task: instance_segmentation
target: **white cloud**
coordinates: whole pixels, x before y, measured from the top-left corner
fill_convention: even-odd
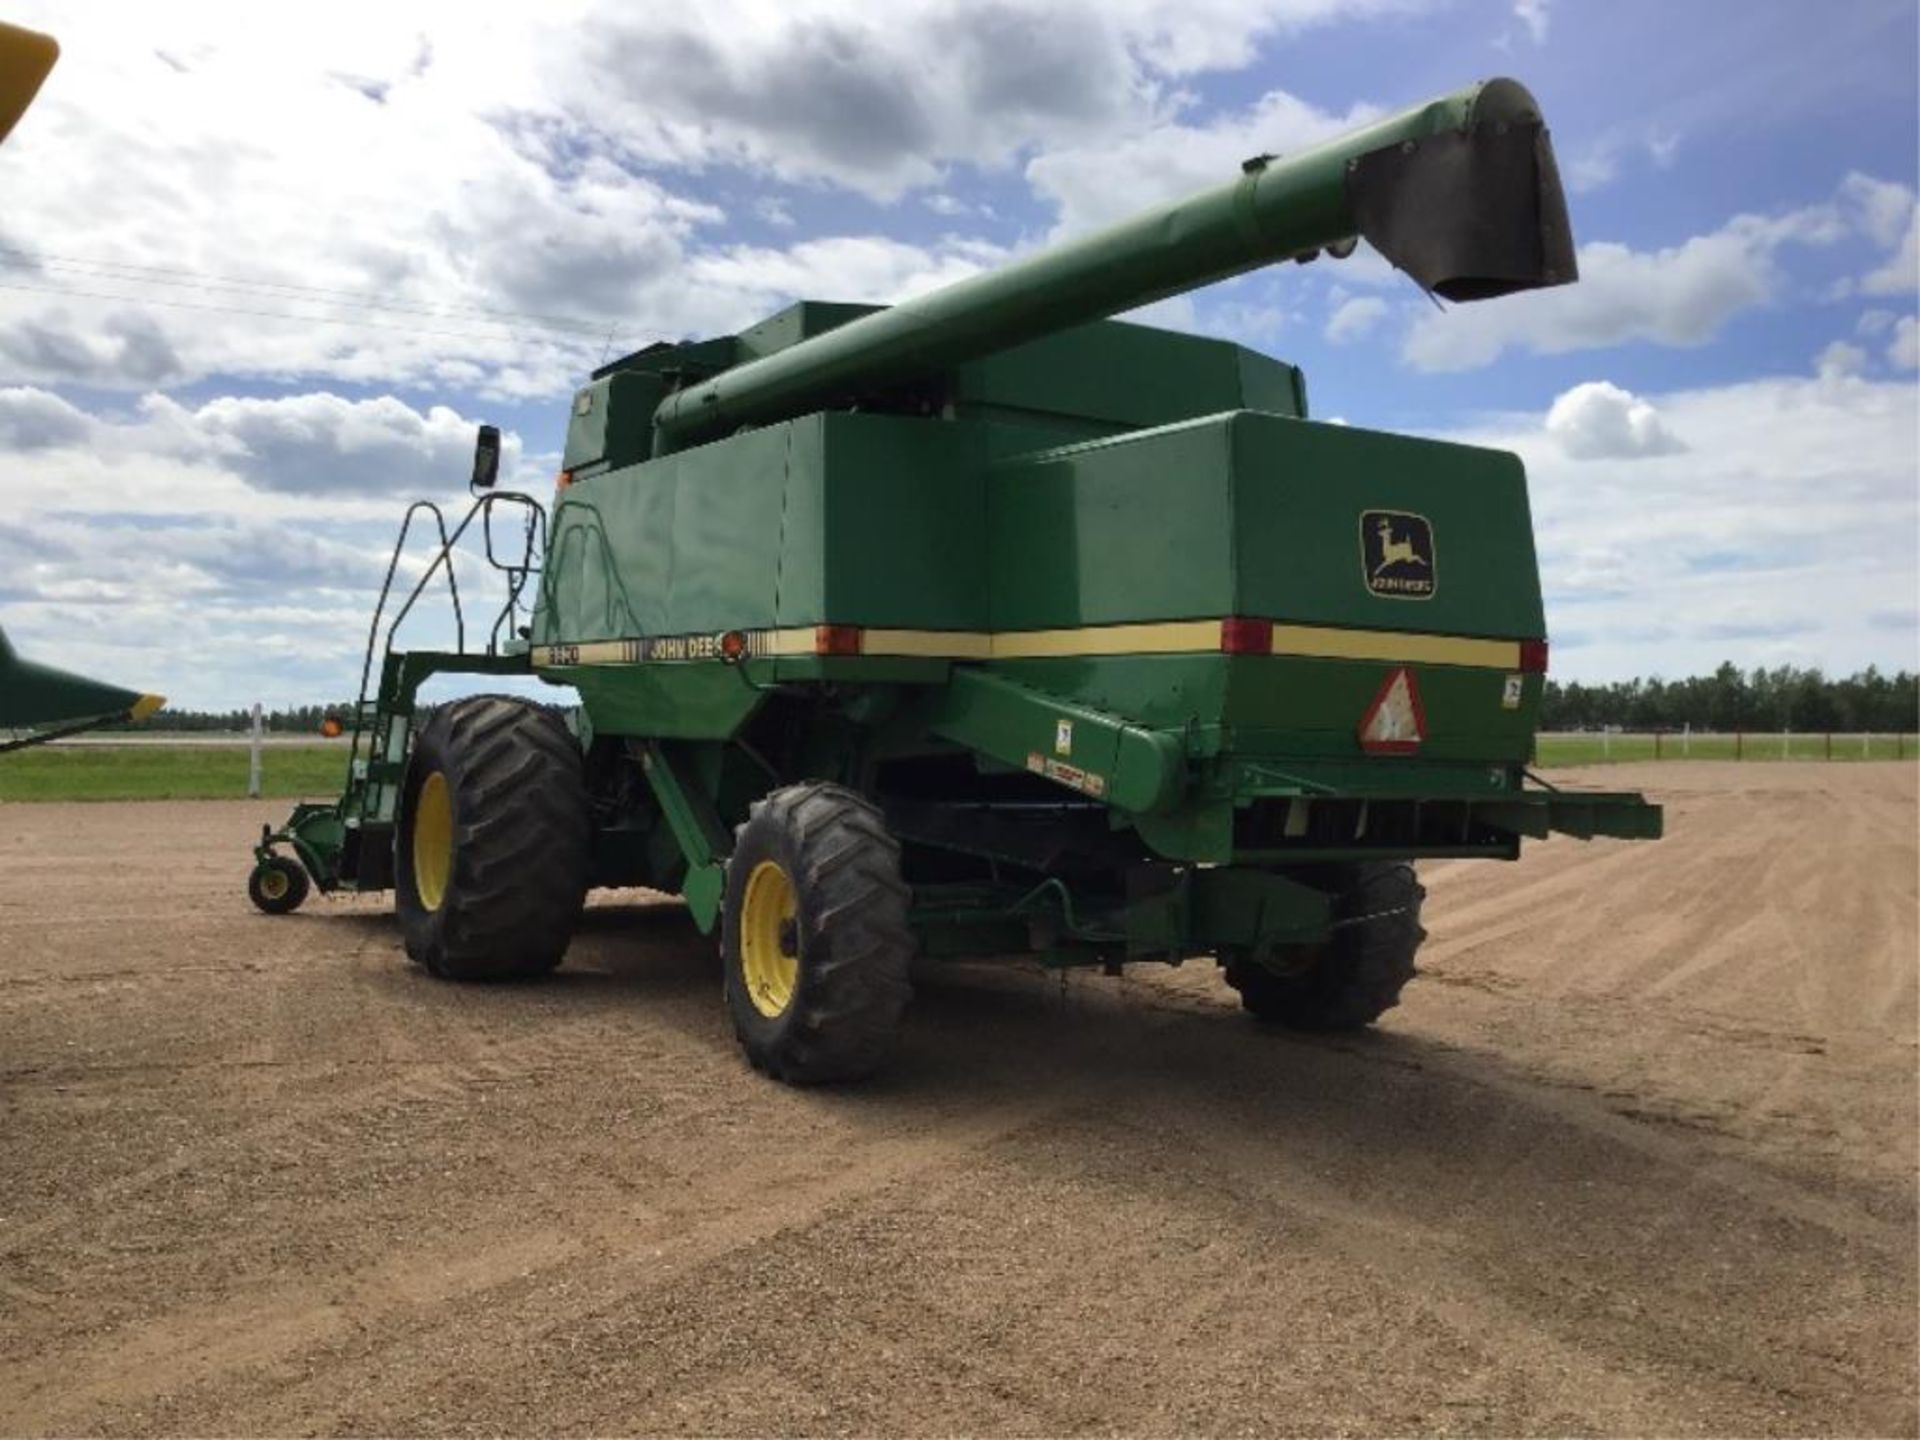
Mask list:
[[[1466,370],[1490,363],[1510,348],[1555,353],[1604,347],[1639,340],[1674,346],[1699,346],[1711,341],[1734,315],[1771,301],[1785,285],[1776,256],[1786,245],[1828,246],[1849,234],[1849,222],[1836,205],[1824,203],[1776,216],[1739,215],[1717,230],[1656,251],[1639,251],[1615,242],[1595,241],[1578,247],[1580,278],[1577,284],[1516,295],[1491,304],[1454,307],[1442,312],[1417,308],[1401,353],[1409,364],[1427,371]]]
[[[1641,152],[1658,169],[1670,168],[1677,154],[1680,138],[1676,133],[1652,129],[1636,135],[1622,129],[1614,128],[1603,132],[1589,145],[1563,162],[1562,173],[1568,189],[1577,194],[1591,192],[1611,183],[1617,178],[1628,158]]]
[[[1563,393],[1551,405],[1543,425],[1568,457],[1576,460],[1641,458],[1677,453],[1686,448],[1671,431],[1653,404],[1607,381],[1586,382]]]
[[[1839,191],[1839,204],[1855,228],[1888,253],[1884,261],[1868,273],[1840,287],[1840,294],[1894,295],[1911,293],[1920,288],[1920,205],[1913,188],[1903,183],[1883,181],[1854,171],[1845,177]]]
[[[686,200],[535,123],[545,103],[533,79],[540,47],[511,19],[479,25],[447,6],[402,18],[351,3],[339,11],[277,11],[270,26],[237,7],[83,9],[35,18],[60,32],[68,54],[0,158],[7,290],[0,291],[0,375],[141,389],[217,373],[442,383],[477,363],[486,385],[510,394],[553,391],[599,354],[606,323],[646,336],[645,300],[717,210]]]
[[[1889,364],[1899,369],[1911,369],[1920,368],[1920,322],[1913,314],[1899,318],[1885,353]]]
[[[1912,664],[1914,637],[1875,618],[1910,613],[1920,580],[1912,538],[1920,519],[1915,484],[1920,395],[1910,383],[1843,377],[1765,379],[1645,398],[1688,448],[1610,466],[1572,457],[1541,414],[1518,415],[1446,438],[1517,451],[1527,466],[1557,675],[1595,679],[1699,673],[1728,658],[1742,665],[1791,662],[1847,671],[1868,665]]]
[[[1342,300],[1329,319],[1325,328],[1325,336],[1331,343],[1341,344],[1365,338],[1390,311],[1386,301],[1376,296],[1362,296]]]
[[[1513,13],[1525,26],[1534,44],[1545,44],[1549,27],[1548,0],[1514,0]]]
[[[148,401],[147,413],[152,424],[171,433],[185,454],[212,457],[255,488],[320,495],[454,493],[469,473],[477,426],[446,405],[420,412],[392,396],[352,401],[326,392],[276,398],[222,397],[189,411],[157,396]],[[517,436],[504,436],[502,469],[510,474],[520,449]]]
[[[947,217],[959,217],[974,213],[974,207],[957,197],[946,192],[935,191],[922,196],[922,204],[929,210],[936,214]]]
[[[186,705],[223,706],[257,698],[280,704],[341,695],[355,680],[369,612],[395,540],[399,498],[434,497],[455,514],[463,505],[474,427],[446,406],[417,411],[391,396],[356,401],[320,392],[274,399],[222,397],[191,407],[154,395],[122,415],[88,415],[45,391],[0,389],[0,444],[11,426],[32,425],[48,435],[48,442],[10,454],[8,480],[17,507],[0,519],[0,614],[23,649],[161,690]],[[470,624],[490,625],[501,595],[497,579],[475,554],[460,565],[459,580]],[[452,640],[451,614],[436,581],[406,633],[418,644],[446,644]],[[550,456],[529,460],[512,434],[504,436],[505,472],[515,484],[551,473]],[[399,569],[404,584],[423,575],[432,549],[418,531]]]
[[[92,422],[88,416],[57,395],[31,387],[0,388],[0,447],[23,452],[56,447],[75,443],[86,437]]]
[[[1768,246],[1757,244],[1751,235],[1731,227],[1657,252],[1640,252],[1613,242],[1594,242],[1578,247],[1579,283],[1510,297],[1493,304],[1458,307],[1439,313],[1417,311],[1402,356],[1419,370],[1439,371],[1472,369],[1492,362],[1510,347],[1555,353],[1647,340],[1681,346],[1705,344],[1733,315],[1761,303],[1773,292],[1774,275]]]
[[[8,487],[24,501],[13,512],[29,521],[40,511],[149,517],[155,524],[170,525],[215,516],[305,527],[331,522],[396,524],[395,499],[425,495],[461,502],[469,471],[477,424],[446,405],[417,410],[392,395],[353,400],[320,391],[273,398],[225,396],[189,407],[159,393],[143,397],[130,412],[90,415],[49,392],[18,387],[0,391],[0,444],[13,440]],[[502,472],[509,486],[540,488],[552,471],[548,456],[528,456],[518,435],[510,430],[502,437]]]
[[[1815,360],[1815,370],[1820,377],[1828,379],[1859,375],[1866,369],[1868,357],[1865,349],[1842,340],[1836,340],[1824,347]]]
[[[1027,163],[1026,177],[1037,193],[1057,208],[1056,236],[1078,233],[1125,218],[1143,208],[1231,180],[1240,162],[1255,154],[1294,152],[1379,116],[1378,107],[1357,104],[1342,115],[1325,111],[1284,91],[1275,90],[1239,112],[1218,116],[1201,125],[1154,118],[1120,137],[1050,149]]]
[[[562,394],[607,348],[748,324],[771,287],[708,280],[739,273],[719,236],[726,215],[702,193],[723,166],[752,170],[751,183],[846,187],[883,198],[944,182],[954,164],[1000,167],[1149,132],[1192,102],[1183,83],[1206,70],[1246,65],[1272,36],[1429,0],[1010,0],[984,7],[953,0],[903,0],[882,13],[858,0],[734,0],[641,13],[595,0],[489,13],[483,25],[449,0],[396,9],[356,0],[314,11],[276,11],[270,25],[240,3],[87,9],[28,0],[17,18],[59,30],[69,55],[0,159],[0,247],[0,381],[144,389],[222,375],[459,389],[506,397]],[[1249,113],[1200,164],[1209,181],[1251,150],[1294,144],[1309,108],[1280,96]],[[879,299],[855,270],[831,277],[824,293]],[[772,192],[744,202],[780,225],[784,199]],[[1143,196],[1133,176],[1106,198],[1129,209]],[[947,268],[956,249],[933,246],[918,268]],[[1179,148],[1179,126],[1147,147]]]
[[[796,223],[788,205],[777,197],[767,196],[755,202],[753,209],[755,214],[766,223],[777,228],[791,229]]]
[[[1858,225],[1870,239],[1884,248],[1892,248],[1910,226],[1915,206],[1914,190],[1905,184],[1885,181],[1857,172],[1851,172],[1843,178],[1839,192],[1840,202],[1855,218]]]
[[[620,134],[623,144],[657,162],[743,164],[791,181],[828,181],[884,199],[940,181],[948,163],[1006,166],[1026,151],[1071,146],[1163,116],[1187,76],[1249,65],[1260,43],[1272,36],[1381,11],[1421,8],[1425,0],[1007,0],[987,6],[955,0],[897,0],[883,9],[854,0],[720,0],[708,5],[638,11],[596,6],[585,41],[564,62],[564,82],[555,87],[575,113]]]
[[[1904,234],[1893,254],[1880,266],[1860,279],[1859,288],[1863,293],[1877,295],[1911,293],[1920,287],[1920,209],[1911,213]]]

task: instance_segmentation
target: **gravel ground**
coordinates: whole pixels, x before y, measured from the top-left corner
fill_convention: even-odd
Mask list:
[[[716,958],[677,908],[637,891],[598,897],[564,970],[530,986],[450,987],[410,967],[380,903],[316,900],[292,918],[258,916],[243,897],[248,844],[276,805],[0,805],[0,1432],[16,1433],[1359,1433],[1914,1434],[1916,1430],[1916,772],[1912,766],[1671,764],[1560,775],[1601,788],[1647,787],[1670,805],[1662,844],[1546,842],[1519,864],[1430,864],[1426,973],[1376,1033],[1326,1042],[1271,1035],[1242,1018],[1208,963],[1102,978],[971,967],[924,976],[896,1067],[857,1090],[796,1092],[758,1079],[737,1056],[719,1001]]]

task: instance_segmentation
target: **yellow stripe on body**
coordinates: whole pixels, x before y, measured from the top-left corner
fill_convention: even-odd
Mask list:
[[[1013,659],[1220,651],[1222,621],[1216,619],[1151,624],[1125,624],[1064,629],[996,633],[990,637],[991,659]]]
[[[947,658],[961,660],[986,660],[994,657],[995,636],[980,632],[953,632],[889,629],[868,629],[863,633],[862,654],[904,657]]]
[[[1223,621],[1214,620],[1138,623],[999,633],[863,628],[861,655],[868,657],[927,658],[969,661],[1220,652]],[[1270,653],[1276,656],[1518,670],[1520,642],[1416,633],[1295,625],[1275,622]],[[639,663],[644,641],[613,640],[533,647],[531,659],[536,666],[552,666]],[[817,653],[815,625],[749,632],[749,658],[811,657]]]
[[[1354,630],[1275,624],[1271,653],[1284,656],[1375,661],[1390,663],[1420,663],[1509,670],[1519,669],[1520,642],[1401,632]]]

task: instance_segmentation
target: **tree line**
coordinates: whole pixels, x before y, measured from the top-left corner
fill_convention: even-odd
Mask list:
[[[214,711],[177,709],[169,706],[163,708],[139,727],[123,724],[103,728],[114,729],[138,729],[180,732],[249,732],[252,724],[251,708]],[[344,724],[351,716],[353,708],[351,701],[333,705],[304,705],[263,711],[263,725],[269,733],[319,735],[323,721],[329,715],[337,716]]]
[[[1816,668],[1804,669],[1788,665],[1744,672],[1728,661],[1710,675],[1670,681],[1656,677],[1595,685],[1547,680],[1540,728],[1547,730],[1593,729],[1751,731],[1911,733],[1920,725],[1920,677],[1903,669],[1888,676],[1874,666],[1849,676],[1829,678]]]
[[[1784,666],[1743,671],[1727,661],[1710,675],[1670,681],[1656,677],[1595,685],[1547,680],[1540,728],[1551,730],[1593,729],[1612,726],[1628,730],[1669,730],[1840,732],[1912,732],[1920,727],[1920,677],[1903,669],[1890,675],[1875,667],[1844,677],[1828,678],[1820,670]],[[146,723],[150,729],[182,731],[246,731],[251,725],[250,710],[200,711],[166,708]],[[308,705],[271,710],[264,718],[268,731],[282,734],[318,734],[327,715],[350,718],[351,703]]]

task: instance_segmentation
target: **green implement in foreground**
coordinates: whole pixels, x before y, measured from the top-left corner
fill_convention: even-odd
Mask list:
[[[1255,1016],[1303,1029],[1362,1027],[1396,1003],[1424,934],[1414,861],[1432,857],[1516,858],[1525,836],[1656,838],[1662,814],[1636,795],[1559,791],[1528,776],[1548,652],[1524,473],[1514,455],[1311,422],[1299,370],[1240,347],[1105,317],[1264,264],[1347,254],[1362,238],[1433,294],[1467,302],[1575,280],[1572,240],[1547,132],[1525,88],[1496,79],[1282,160],[1258,156],[1221,187],[890,309],[803,302],[736,336],[645,349],[600,369],[576,395],[555,504],[492,489],[499,437],[483,428],[472,509],[455,530],[424,502],[407,519],[434,526],[438,554],[396,613],[375,609],[346,793],[261,836],[252,890],[262,909],[291,910],[309,889],[394,890],[410,954],[446,979],[528,977],[560,963],[590,887],[637,885],[680,894],[723,949],[726,1003],[751,1062],[796,1083],[852,1077],[878,1066],[894,1040],[916,957],[1032,955],[1058,967],[1213,957]],[[393,631],[471,533],[504,576],[508,601],[484,643],[450,651],[396,651]],[[497,695],[419,708],[420,683],[440,673],[536,676],[578,692],[570,712]]]
[[[0,630],[0,733],[0,754],[107,724],[144,720],[163,705],[164,697],[130,690],[20,658]]]

